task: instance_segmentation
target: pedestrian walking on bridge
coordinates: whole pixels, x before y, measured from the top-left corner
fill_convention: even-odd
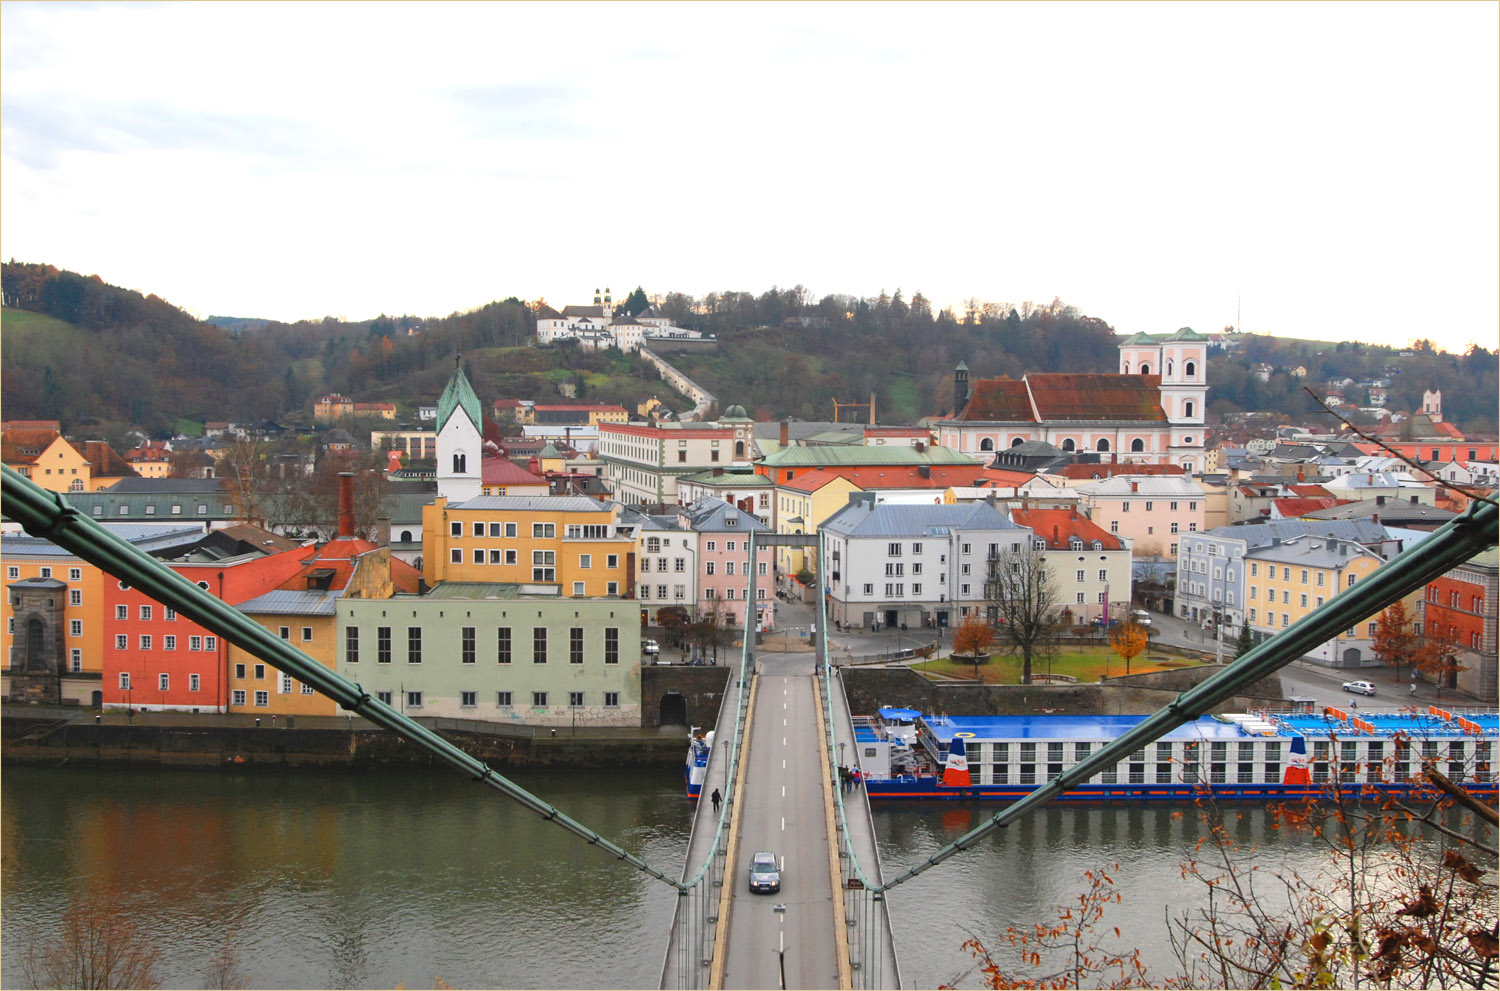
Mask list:
[[[714,814],[717,815],[720,810],[722,802],[722,795],[716,787],[711,794],[711,801]]]

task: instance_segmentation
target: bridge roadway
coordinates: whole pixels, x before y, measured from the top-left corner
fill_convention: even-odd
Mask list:
[[[727,910],[719,921],[719,939],[708,987],[731,989],[900,987],[889,921],[879,915],[871,926],[877,932],[861,933],[846,924],[844,877],[849,874],[848,860],[839,858],[832,784],[819,714],[812,654],[759,654],[743,764],[744,781],[736,803],[727,808],[732,839],[724,880]],[[861,867],[872,884],[881,880],[868,803],[861,791],[844,795],[849,828]],[[782,890],[776,894],[750,894],[747,868],[754,851],[773,850],[782,861]],[[717,826],[711,803],[704,800],[696,811],[687,864],[689,874],[702,862]],[[853,748],[853,732],[839,679],[834,679],[835,736]],[[724,788],[727,748],[716,739],[703,794]],[[684,987],[676,946],[670,947],[662,987]],[[869,961],[863,971],[850,969],[850,940],[870,942],[874,950],[852,955]],[[733,681],[718,724],[725,733],[734,722]]]

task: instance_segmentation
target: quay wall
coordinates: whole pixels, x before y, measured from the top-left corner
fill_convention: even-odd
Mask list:
[[[1213,665],[1112,678],[1102,683],[1035,685],[981,685],[970,682],[934,682],[907,668],[839,668],[852,714],[870,714],[882,706],[912,707],[925,712],[971,715],[1073,714],[1097,713],[1150,715],[1178,695],[1221,670]],[[1238,711],[1285,704],[1280,677],[1273,675],[1251,686],[1250,690],[1223,703],[1218,711]]]

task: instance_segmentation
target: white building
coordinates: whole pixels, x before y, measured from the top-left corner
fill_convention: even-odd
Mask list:
[[[956,505],[905,505],[876,503],[872,493],[854,493],[848,505],[821,524],[828,559],[819,577],[827,592],[831,619],[846,626],[919,628],[957,626],[970,612],[984,612],[986,564],[990,555],[1024,547],[1032,532],[1015,524],[996,508],[984,502]]]

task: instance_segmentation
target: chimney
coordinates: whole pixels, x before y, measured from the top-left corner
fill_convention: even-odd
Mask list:
[[[1386,496],[1382,494],[1376,496],[1376,500],[1377,506],[1382,506],[1385,504]]]
[[[382,547],[388,547],[390,543],[390,538],[392,519],[388,516],[382,516],[377,518],[377,544]]]
[[[926,443],[922,441],[918,440],[915,444],[915,450],[919,453],[926,452]]]
[[[1059,526],[1054,525],[1053,532],[1053,543],[1055,547],[1060,544],[1060,533]]]
[[[1138,493],[1138,482],[1133,480],[1130,484],[1132,493]]]
[[[1296,476],[1299,483],[1305,482],[1305,474],[1304,467],[1299,464]]]
[[[789,445],[789,424],[787,420],[780,421],[779,440],[780,445],[784,448]]]
[[[712,469],[712,477],[719,477],[724,474],[724,470],[721,466],[717,466]]]
[[[354,537],[354,480],[355,476],[353,472],[339,472],[338,534],[340,538]]]

